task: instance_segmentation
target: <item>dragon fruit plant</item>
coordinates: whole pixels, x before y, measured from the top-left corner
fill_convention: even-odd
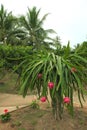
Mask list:
[[[84,56],[87,52],[87,50],[82,50],[83,53],[80,53],[78,49],[71,51],[70,47],[68,44],[67,46],[64,50],[63,48],[63,53],[60,54],[58,53],[54,50],[53,52],[49,52],[44,50],[43,51],[39,51],[31,56],[31,58],[29,60],[27,56],[24,63],[24,60],[22,65],[25,65],[24,70],[23,68],[21,79],[21,88],[20,90],[24,97],[27,95],[27,92],[29,88],[32,92],[32,90],[37,89],[37,92],[39,96],[40,101],[44,103],[45,102],[49,100],[48,95],[49,94],[50,95],[51,103],[53,110],[54,116],[55,114],[55,119],[61,119],[62,117],[63,111],[65,107],[67,107],[72,115],[73,115],[73,95],[74,91],[77,91],[78,98],[81,105],[82,107],[82,98],[84,101],[84,84],[87,80],[87,60]]]

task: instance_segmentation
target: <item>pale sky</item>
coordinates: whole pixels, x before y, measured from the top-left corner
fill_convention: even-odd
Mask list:
[[[0,0],[0,5],[3,4],[5,8],[8,12],[11,11],[12,11],[14,15],[17,15],[26,14],[27,10],[27,7],[32,8],[34,6],[36,6],[38,10],[39,9],[41,8],[41,13],[40,11],[41,16],[42,16],[47,13],[51,13],[50,14],[47,18],[45,22],[44,28],[48,29],[50,28],[55,30],[60,37],[62,44],[62,45],[66,45],[68,41],[69,40],[72,47],[76,45],[78,43],[82,43],[82,42],[87,40],[87,0]]]

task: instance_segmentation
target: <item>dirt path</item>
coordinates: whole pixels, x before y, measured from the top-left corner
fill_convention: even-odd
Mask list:
[[[20,95],[6,94],[4,94],[0,93],[0,114],[4,112],[3,111],[4,109],[8,109],[10,111],[16,110],[18,106],[19,107],[23,107],[29,105],[32,101],[33,100],[37,99],[35,95],[31,95],[27,96],[24,98]],[[74,99],[74,105],[78,107],[80,107],[80,104],[78,100],[77,94],[75,92],[74,96],[75,94]],[[87,100],[84,102],[82,102],[84,107],[87,108]],[[43,106],[41,107],[44,107],[44,104],[42,103],[43,104],[39,103]],[[85,98],[86,100],[87,98],[87,97]]]
[[[8,109],[10,111],[16,110],[18,106],[19,107],[23,107],[29,105],[32,101],[32,100],[36,99],[36,96],[32,95],[27,96],[24,98],[20,95],[6,94],[4,94],[0,93],[0,114],[4,112],[3,111],[4,109]]]
[[[13,94],[15,95],[11,94],[1,94],[0,92],[0,107],[11,106],[15,106],[16,104],[16,106],[29,104],[30,102],[36,98],[34,95],[25,96],[27,97],[23,98],[21,95],[17,95]]]

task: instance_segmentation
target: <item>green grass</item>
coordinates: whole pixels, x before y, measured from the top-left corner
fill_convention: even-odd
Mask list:
[[[18,75],[15,73],[11,73],[13,72],[5,70],[1,72],[0,70],[0,93],[4,93],[13,94],[19,94],[20,85],[19,84],[17,81],[18,81],[17,78],[18,80]],[[27,94],[32,95],[36,94],[36,90],[31,91],[33,92],[29,91],[28,92]]]
[[[6,93],[17,94],[18,92],[19,87],[16,85],[17,78],[17,74],[14,74],[10,71],[6,71],[2,78],[0,80],[0,93]],[[2,75],[2,74],[1,73],[1,75]]]
[[[16,121],[12,123],[12,125],[17,126],[21,126],[22,123],[18,120],[16,120]]]
[[[18,130],[27,130],[24,128],[18,128]]]
[[[23,117],[24,120],[34,120],[34,121],[38,118],[42,117],[46,112],[46,111],[38,109],[31,109],[30,113],[24,114]],[[21,115],[21,117],[22,117],[22,116]],[[33,119],[33,117],[34,117],[34,118]]]

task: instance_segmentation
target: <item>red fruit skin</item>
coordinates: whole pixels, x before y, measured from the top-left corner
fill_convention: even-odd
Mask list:
[[[40,72],[38,75],[39,80],[41,77],[42,79],[42,74]]]
[[[71,70],[71,72],[77,72],[76,68],[72,67]]]
[[[40,100],[42,102],[46,102],[46,97],[41,97]]]
[[[53,82],[49,82],[48,85],[48,86],[51,90],[54,86],[54,83]]]
[[[68,97],[66,97],[63,99],[64,103],[69,104],[70,102],[70,98]]]

